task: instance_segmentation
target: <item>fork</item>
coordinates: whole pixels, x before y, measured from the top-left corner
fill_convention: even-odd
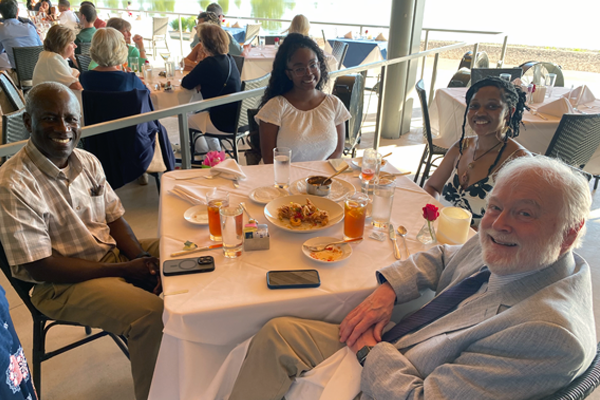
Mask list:
[[[319,252],[324,250],[329,246],[333,245],[338,244],[348,243],[358,241],[363,239],[362,237],[358,237],[360,238],[356,238],[347,240],[336,241],[321,245],[309,245],[303,244],[303,247],[307,249],[308,251],[313,252]]]

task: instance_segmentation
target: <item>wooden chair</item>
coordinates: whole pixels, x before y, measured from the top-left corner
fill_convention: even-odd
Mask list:
[[[545,155],[550,157],[557,158],[570,165],[578,168],[583,169],[600,145],[600,114],[564,114],[561,119],[560,123],[546,151]],[[600,175],[594,175],[595,180],[594,187],[596,191],[600,179]]]
[[[248,137],[250,132],[250,128],[247,113],[247,109],[257,109],[260,103],[260,96],[243,99],[239,104],[235,118],[235,132],[226,135],[203,132],[200,132],[194,129],[190,129],[190,137],[196,139],[202,134],[204,136],[218,139],[222,147],[230,157],[239,162],[239,156],[238,143]],[[241,91],[249,91],[259,88],[266,87],[270,78],[270,73],[262,77],[242,82]],[[195,140],[191,140],[191,154],[194,155],[195,145]],[[226,142],[229,146],[223,146]]]
[[[596,355],[590,366],[584,373],[564,388],[544,399],[547,400],[580,400],[589,396],[600,384],[600,345],[598,345]]]
[[[49,359],[97,339],[107,336],[114,340],[117,345],[129,360],[129,354],[127,346],[127,338],[109,332],[103,331],[91,335],[91,328],[73,322],[56,320],[48,317],[35,308],[31,301],[29,293],[35,284],[23,281],[13,277],[2,245],[0,243],[0,268],[6,276],[10,283],[30,312],[33,320],[33,338],[32,371],[33,382],[39,398],[41,400],[41,363]],[[85,328],[86,337],[82,339],[60,348],[53,351],[47,352],[45,346],[46,335],[51,328],[60,325],[65,325],[76,326]]]
[[[339,41],[334,41],[333,47],[332,54],[335,57],[338,62],[337,68],[338,70],[342,69],[343,63],[345,59],[348,49],[349,45],[347,43]]]
[[[19,88],[26,90],[33,86],[32,82],[33,72],[38,59],[39,55],[43,50],[43,46],[34,46],[32,47],[14,47],[13,51],[15,62],[15,68],[17,73]]]
[[[434,145],[432,141],[432,136],[425,88],[423,79],[420,79],[415,86],[421,104],[423,121],[424,125],[423,130],[424,137],[426,138],[426,145],[416,173],[415,175],[414,182],[417,183],[418,177],[422,167],[425,165],[419,186],[423,187],[426,180],[429,176],[431,167],[432,165],[437,167],[434,163],[445,155],[448,150],[444,148]],[[438,156],[434,159],[432,158]]]

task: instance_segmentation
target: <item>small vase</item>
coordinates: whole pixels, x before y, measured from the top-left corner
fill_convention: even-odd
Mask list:
[[[435,230],[433,224],[433,222],[426,221],[422,228],[420,230],[417,235],[417,240],[424,244],[431,244],[436,243],[436,239]]]

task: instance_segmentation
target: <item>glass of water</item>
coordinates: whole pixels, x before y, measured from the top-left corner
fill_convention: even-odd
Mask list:
[[[221,230],[224,255],[227,258],[236,258],[242,255],[243,241],[243,208],[239,205],[222,206],[220,209],[220,214]]]
[[[546,93],[546,97],[551,97],[553,89],[555,85],[557,77],[557,74],[553,73],[548,73],[545,78]]]
[[[137,57],[130,57],[129,60],[129,66],[133,72],[137,74],[138,73],[140,68],[139,65],[139,58]]]
[[[175,75],[175,62],[173,61],[167,61],[165,65],[166,69],[166,76],[169,77],[174,77]]]
[[[375,183],[374,190],[372,216],[372,223],[375,228],[383,229],[386,228],[390,220],[392,208],[395,189],[395,180],[385,178],[381,178]]]
[[[281,188],[288,188],[290,183],[290,177],[291,163],[292,151],[290,148],[282,147],[277,147],[273,149],[274,169],[275,186]]]
[[[265,46],[265,37],[263,36],[259,36],[259,49],[263,50]]]

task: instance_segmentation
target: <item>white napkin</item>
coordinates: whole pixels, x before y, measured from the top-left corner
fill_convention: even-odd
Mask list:
[[[233,24],[232,28],[241,28],[241,26],[240,26],[239,22],[236,21],[235,24]]]
[[[195,205],[206,204],[205,200],[207,189],[199,190],[197,188],[187,187],[180,185],[175,185],[170,191],[169,189],[169,194],[176,196]]]
[[[353,39],[353,34],[351,30],[350,32],[349,32],[343,36],[345,37],[343,38],[352,39]]]
[[[537,109],[537,112],[558,117],[561,118],[563,114],[568,113],[573,113],[574,111],[572,106],[569,102],[565,97],[560,97],[560,98],[542,106]]]
[[[577,104],[583,104],[591,102],[597,99],[595,97],[587,85],[583,85],[574,89],[571,93],[571,99],[579,100]],[[563,94],[563,97],[568,98],[570,92],[566,92],[568,93]]]
[[[384,33],[380,33],[375,39],[377,41],[387,41],[387,38],[382,34]]]
[[[211,175],[219,175],[226,179],[247,179],[246,175],[242,172],[241,168],[234,159],[226,159],[217,165],[210,168]]]

